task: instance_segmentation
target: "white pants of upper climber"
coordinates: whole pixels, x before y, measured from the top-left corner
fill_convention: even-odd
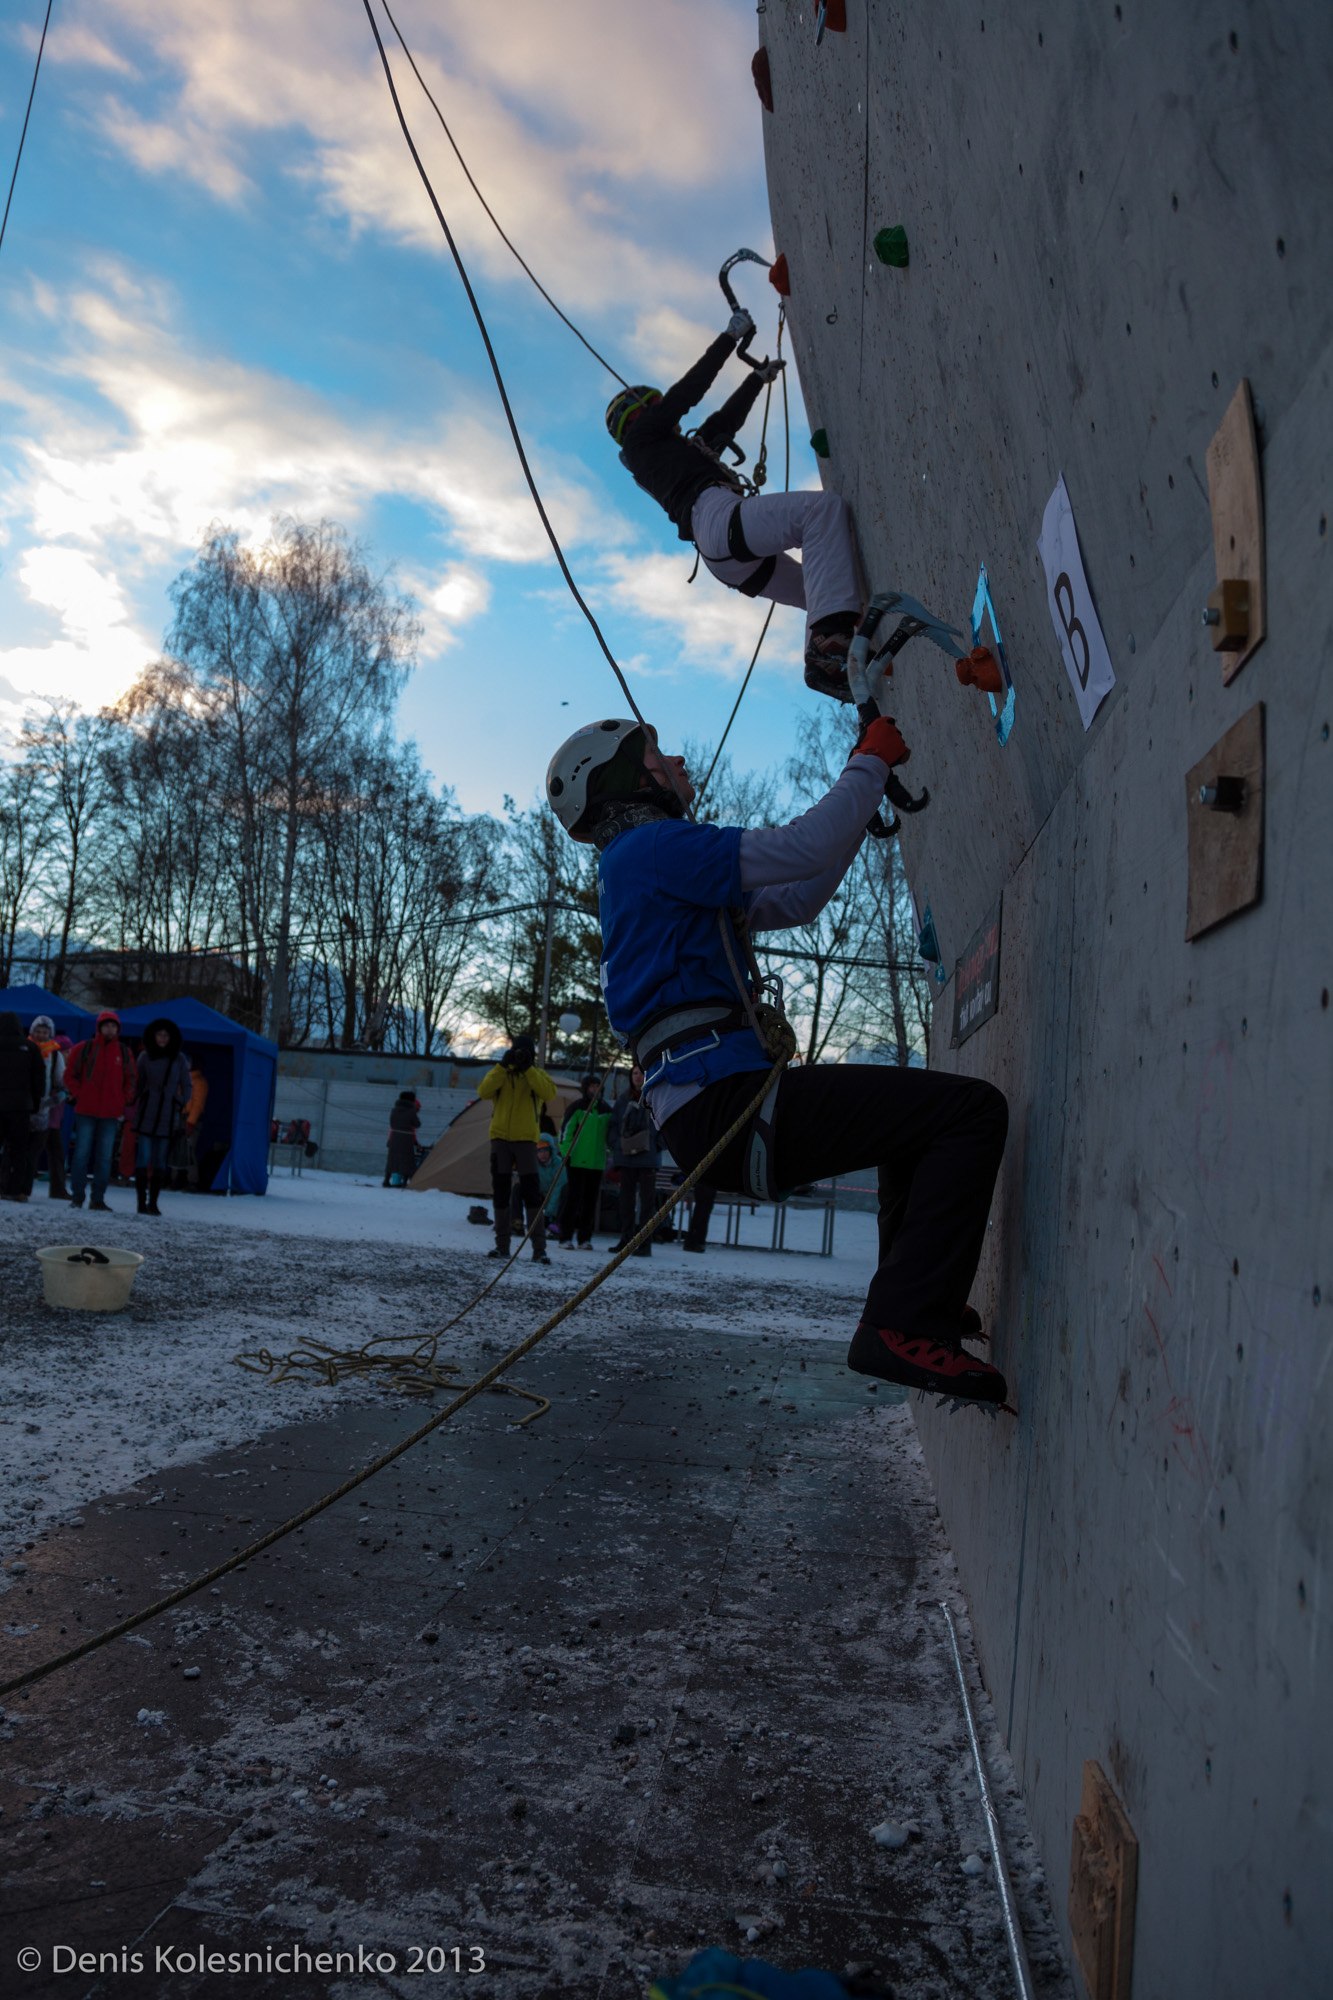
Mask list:
[[[807,627],[835,612],[859,613],[862,605],[849,511],[842,497],[834,492],[805,490],[748,497],[739,500],[744,541],[758,559],[776,556],[772,577],[757,595],[807,611]],[[728,554],[727,527],[739,499],[733,489],[720,485],[706,489],[695,502],[691,517],[693,536],[707,569],[721,582],[736,588],[753,575],[758,562],[737,561]],[[801,549],[802,561],[797,563],[788,552]]]

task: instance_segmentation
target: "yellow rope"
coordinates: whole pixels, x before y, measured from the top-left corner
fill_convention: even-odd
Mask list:
[[[479,1395],[495,1386],[504,1374],[577,1310],[653,1233],[682,1195],[692,1188],[761,1107],[768,1092],[789,1059],[783,1053],[766,1074],[761,1088],[722,1136],[689,1173],[669,1199],[587,1284],[501,1359],[407,1437],[306,1508],[221,1563],[103,1631],[0,1685],[0,1698],[34,1684],[148,1622],[234,1571],[348,1495],[427,1437]]]

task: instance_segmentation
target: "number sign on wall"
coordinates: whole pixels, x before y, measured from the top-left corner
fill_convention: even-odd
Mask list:
[[[1089,728],[1103,700],[1115,684],[1115,677],[1083,567],[1071,504],[1062,474],[1044,512],[1039,548],[1047,579],[1049,608],[1085,731]]]

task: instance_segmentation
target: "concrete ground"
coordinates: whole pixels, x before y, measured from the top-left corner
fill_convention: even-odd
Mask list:
[[[413,1994],[470,1980],[493,2000],[643,2000],[649,1980],[714,1941],[792,1968],[814,1964],[913,2000],[1013,1992],[940,1599],[960,1604],[907,1407],[845,1372],[842,1344],[791,1330],[799,1295],[765,1274],[782,1332],[720,1335],[716,1323],[746,1286],[715,1279],[711,1328],[672,1308],[666,1273],[555,1334],[514,1377],[552,1399],[549,1412],[520,1430],[521,1403],[489,1396],[307,1528],[157,1622],[4,1703],[1,1947],[5,1991],[30,1995]],[[215,1562],[327,1490],[421,1420],[422,1407],[348,1385],[328,1392],[288,1387],[285,1422],[99,1499],[5,1551],[4,1672],[47,1657]],[[264,1240],[179,1228],[157,1238],[161,1301],[264,1286]],[[1070,1993],[1021,1809],[970,1661],[1041,2000]],[[74,1324],[32,1304],[16,1322],[34,1357]],[[423,1254],[412,1281],[443,1296],[477,1275]],[[477,1372],[503,1349],[497,1320],[459,1345],[459,1365]],[[360,1248],[363,1281],[389,1288],[402,1251]],[[541,1272],[514,1290],[510,1339],[534,1324]],[[295,1948],[346,1954],[332,1970],[290,1969]],[[199,1969],[199,1952],[259,1954],[247,1969]],[[5,1221],[23,1239],[38,1226],[22,1210]]]

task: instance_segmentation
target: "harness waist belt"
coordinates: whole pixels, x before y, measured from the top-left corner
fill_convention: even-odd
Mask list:
[[[698,1038],[711,1030],[719,1033],[749,1025],[744,1009],[738,1005],[725,1006],[720,1003],[702,1003],[697,1006],[673,1010],[654,1019],[631,1042],[631,1052],[638,1067],[646,1072],[678,1045]]]

